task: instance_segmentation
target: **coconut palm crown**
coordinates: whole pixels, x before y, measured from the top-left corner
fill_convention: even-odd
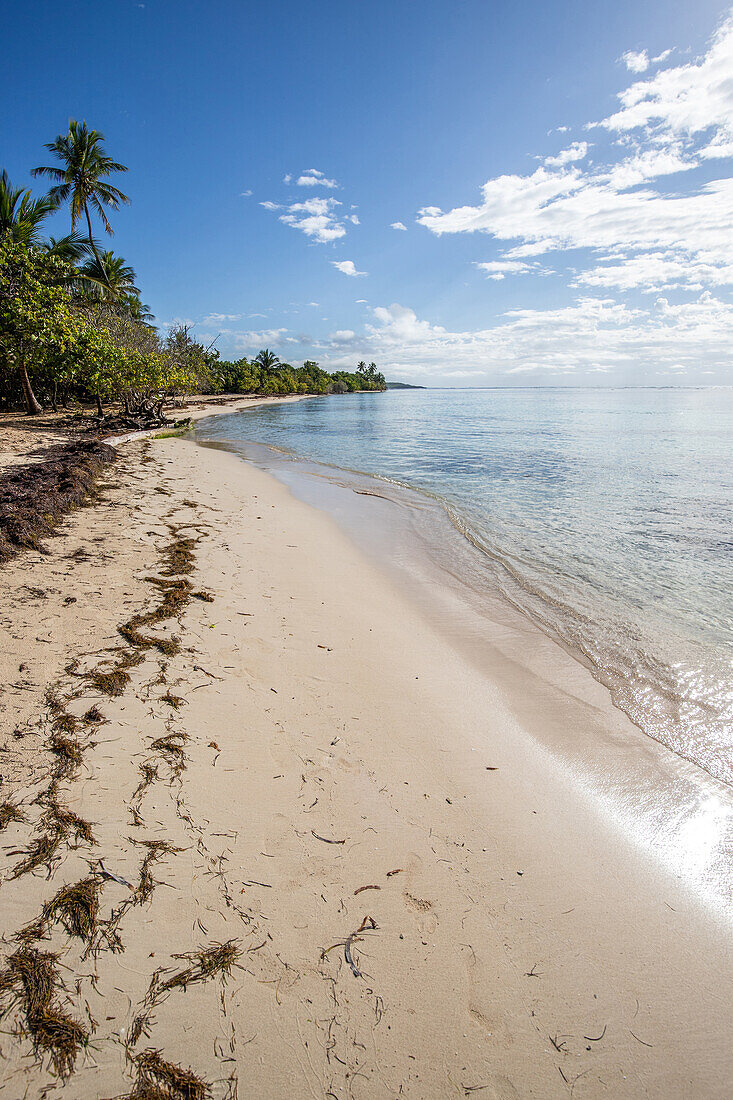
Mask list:
[[[127,167],[114,161],[105,154],[103,147],[104,135],[98,131],[88,128],[86,123],[71,119],[67,134],[62,134],[45,147],[58,158],[61,166],[41,166],[32,170],[33,176],[44,176],[56,181],[48,196],[58,205],[65,202],[70,202],[72,233],[83,214],[86,220],[90,247],[100,265],[102,261],[93,238],[90,211],[90,206],[99,217],[106,232],[113,236],[113,231],[105,208],[117,210],[121,204],[130,202],[129,197],[106,180],[115,173],[127,171]]]

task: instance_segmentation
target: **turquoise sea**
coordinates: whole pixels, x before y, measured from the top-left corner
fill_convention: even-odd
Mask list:
[[[584,661],[610,691],[613,701],[646,733],[721,780],[733,780],[733,389],[436,389],[343,395],[261,407],[200,422],[196,437],[203,441],[245,441],[272,447],[344,470],[359,471],[416,490],[438,501],[473,548],[473,584],[497,590]]]

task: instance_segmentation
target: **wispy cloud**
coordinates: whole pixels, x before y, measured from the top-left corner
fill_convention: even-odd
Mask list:
[[[407,226],[399,220],[395,222],[391,223],[390,227],[395,230],[407,231]]]
[[[220,325],[237,321],[241,319],[242,314],[233,314],[211,313],[202,318],[201,323],[205,325]]]
[[[240,197],[248,197],[252,196],[253,192],[250,188],[240,193]]]
[[[353,277],[366,276],[367,272],[357,270],[353,260],[345,260],[343,261],[331,261],[332,265],[345,275]]]
[[[733,17],[729,17],[715,33],[704,56],[684,64],[660,70],[648,79],[637,81],[618,95],[619,110],[589,127],[614,139],[605,156],[581,167],[589,146],[581,141],[547,159],[533,174],[496,176],[483,185],[480,203],[444,211],[434,206],[421,209],[418,221],[436,235],[481,232],[513,245],[498,260],[522,261],[548,253],[591,250],[587,270],[577,270],[578,255],[573,256],[573,284],[605,287],[614,278],[619,288],[657,289],[661,286],[716,286],[729,282],[733,259],[733,181],[728,173],[716,179],[665,187],[667,177],[685,173],[733,154]]]
[[[549,167],[562,167],[568,164],[582,160],[586,157],[589,147],[588,143],[584,141],[574,143],[553,156],[545,157],[544,164]]]
[[[537,275],[549,275],[553,272],[536,262],[530,263],[518,260],[500,260],[487,262],[478,262],[474,265],[486,274],[487,278],[497,281],[503,280],[508,275],[530,274]]]

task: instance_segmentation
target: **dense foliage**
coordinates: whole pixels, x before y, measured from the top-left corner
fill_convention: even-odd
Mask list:
[[[152,324],[153,317],[142,301],[133,268],[110,250],[102,250],[93,237],[91,215],[93,211],[108,234],[113,232],[106,211],[130,200],[108,181],[110,176],[128,170],[105,154],[102,134],[72,120],[67,131],[46,147],[60,162],[32,170],[34,175],[49,177],[55,182],[49,194],[34,198],[29,190],[13,189],[6,172],[0,173],[0,407],[16,407],[22,400],[28,413],[41,412],[43,405],[94,400],[102,417],[105,402],[118,400],[129,414],[155,403],[159,411],[165,399],[188,392],[204,393],[319,394],[385,389],[385,380],[374,364],[359,363],[355,372],[340,371],[330,375],[311,360],[295,368],[266,348],[253,360],[221,361],[216,351],[199,343],[186,324],[173,326],[163,338]],[[72,230],[67,237],[43,239],[43,222],[64,203],[69,203]],[[76,231],[80,220],[86,221],[87,234]]]
[[[340,371],[330,374],[318,366],[317,362],[306,360],[301,368],[279,361],[267,348],[254,359],[250,361],[244,358],[234,362],[218,361],[211,366],[211,392],[222,393],[279,395],[340,393],[386,389],[384,376],[376,370],[376,364],[359,364],[355,372]]]

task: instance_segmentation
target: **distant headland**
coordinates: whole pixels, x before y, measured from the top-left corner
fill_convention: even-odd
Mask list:
[[[409,390],[418,389],[426,389],[427,387],[398,382],[394,382],[386,381],[386,389],[396,389],[400,390],[405,389]]]

